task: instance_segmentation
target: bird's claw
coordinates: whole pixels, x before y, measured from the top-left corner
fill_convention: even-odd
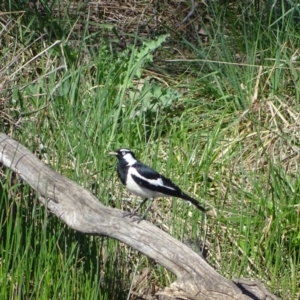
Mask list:
[[[139,223],[143,220],[145,220],[145,216],[139,216],[138,214],[137,216],[135,212],[126,212],[128,213],[124,213],[123,216],[124,217],[134,218],[132,220],[133,222],[137,221],[137,223]]]

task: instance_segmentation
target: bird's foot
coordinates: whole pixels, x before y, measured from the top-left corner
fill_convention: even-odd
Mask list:
[[[137,215],[135,211],[133,212],[127,212],[123,214],[123,217],[127,217],[132,218],[133,223],[134,222],[137,221],[137,223],[139,223],[143,220],[145,220],[145,215],[141,216]]]
[[[123,217],[127,217],[132,218],[134,215],[135,217],[135,212],[125,212],[123,215]]]

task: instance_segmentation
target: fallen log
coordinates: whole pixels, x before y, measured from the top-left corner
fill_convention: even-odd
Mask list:
[[[147,221],[134,222],[129,218],[123,218],[123,211],[105,206],[90,192],[71,180],[55,172],[42,162],[28,149],[13,139],[3,133],[0,133],[0,162],[6,167],[15,172],[39,194],[39,199],[46,208],[63,222],[73,229],[89,235],[104,235],[118,240],[137,250],[152,259],[166,268],[176,276],[177,280],[163,291],[159,292],[159,299],[243,299],[278,299],[268,292],[260,282],[235,279],[231,281],[218,274],[207,262],[191,249],[168,234]]]

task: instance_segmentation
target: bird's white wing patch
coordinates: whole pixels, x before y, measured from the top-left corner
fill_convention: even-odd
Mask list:
[[[174,188],[166,185],[164,185],[162,178],[152,179],[148,179],[140,174],[134,167],[130,168],[129,169],[129,174],[131,177],[131,174],[136,176],[141,179],[146,181],[153,185],[157,186],[161,186],[172,190],[176,190]]]

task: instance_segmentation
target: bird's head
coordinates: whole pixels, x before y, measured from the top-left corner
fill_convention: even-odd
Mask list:
[[[130,150],[126,148],[124,148],[116,150],[112,152],[107,153],[110,155],[115,155],[120,162],[120,160],[124,160],[126,161],[130,164],[131,164],[137,161],[136,160],[134,153]]]

